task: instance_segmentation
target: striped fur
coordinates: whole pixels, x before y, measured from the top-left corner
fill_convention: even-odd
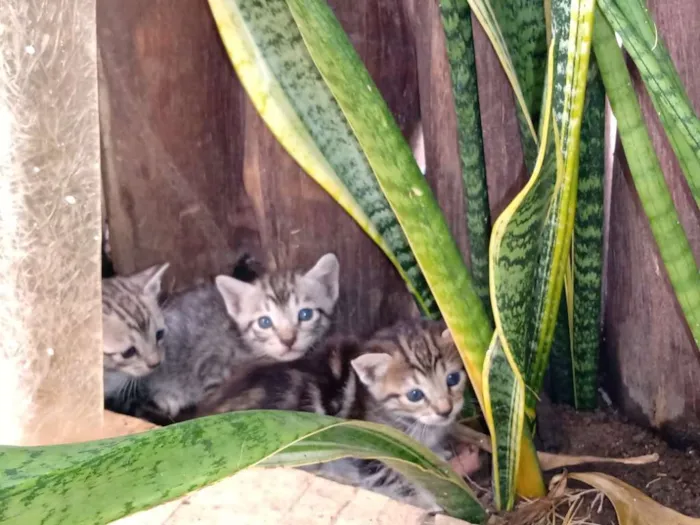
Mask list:
[[[113,277],[102,280],[103,351],[104,355],[104,390],[106,399],[111,400],[131,395],[136,383],[134,379],[150,374],[162,361],[164,353],[157,339],[157,333],[165,327],[163,315],[158,300],[162,277],[169,265],[155,266],[129,277]]]
[[[360,354],[360,344],[355,338],[336,336],[328,339],[320,350],[314,354],[292,362],[277,362],[255,366],[241,367],[225,385],[197,408],[197,417],[227,412],[258,409],[289,410],[311,412],[345,418],[353,411],[356,401],[356,377],[351,365],[352,359]]]
[[[144,379],[145,403],[154,405],[155,411],[167,418],[175,419],[181,410],[198,404],[209,394],[217,391],[225,383],[238,366],[258,360],[290,361],[301,358],[319,342],[329,329],[338,295],[339,265],[334,254],[326,254],[307,272],[280,272],[262,276],[251,284],[222,274],[215,279],[215,284],[203,285],[175,296],[164,306],[164,313],[167,330],[165,340],[166,358],[162,366]],[[300,321],[298,317],[300,310],[308,307],[314,312],[309,320]],[[262,317],[268,318],[270,325],[264,329],[259,323]]]
[[[450,454],[447,441],[448,432],[461,411],[466,380],[466,374],[457,349],[443,323],[432,321],[404,321],[376,333],[364,347],[361,355],[352,361],[352,365],[362,385],[360,402],[354,417],[395,427],[447,459]],[[318,468],[320,474],[335,480],[363,487],[432,511],[440,510],[431,495],[378,461],[348,459],[329,463]],[[408,393],[419,388],[425,397],[418,402],[409,400]],[[454,373],[459,374],[459,382],[448,387],[447,376]]]

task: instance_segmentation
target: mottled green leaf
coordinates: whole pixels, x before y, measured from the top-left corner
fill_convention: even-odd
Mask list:
[[[639,0],[601,0],[598,5],[616,33],[621,37],[623,45],[636,65],[669,140],[688,182],[696,203],[700,206],[700,121],[694,111],[677,71],[660,35],[643,1]]]
[[[294,21],[284,0],[208,0],[228,54],[245,90],[266,124],[284,147],[306,172],[337,200],[389,257],[404,278],[424,314],[432,318],[439,315],[435,302],[397,220],[375,179],[370,165],[341,110],[320,75],[307,51]]]
[[[696,344],[700,346],[700,274],[685,232],[681,224],[643,118],[640,106],[621,50],[618,45],[613,30],[599,11],[595,31],[594,48],[601,74],[611,106],[616,117],[620,136],[634,184],[645,212],[650,222],[651,229],[669,278]]]
[[[434,494],[448,514],[478,523],[483,521],[484,513],[471,491],[447,464],[427,449],[396,430],[371,423],[347,421],[315,414],[275,411],[246,411],[197,419],[131,436],[77,444],[42,447],[0,447],[0,463],[4,472],[0,482],[0,522],[9,525],[44,524],[102,524],[178,497],[254,465],[303,465],[345,457],[380,458]]]
[[[491,311],[488,284],[488,248],[491,224],[479,103],[476,64],[470,10],[467,0],[440,0],[441,17],[446,38],[447,52],[450,65],[453,95],[456,108],[460,154],[467,213],[467,227],[470,246],[471,270],[474,286],[486,309],[487,314],[491,319]]]
[[[373,170],[381,188],[397,217],[462,356],[474,390],[481,403],[481,370],[492,332],[484,307],[475,291],[469,274],[430,187],[416,165],[411,152],[389,110],[364,66],[325,0],[287,0],[310,54],[350,124]]]

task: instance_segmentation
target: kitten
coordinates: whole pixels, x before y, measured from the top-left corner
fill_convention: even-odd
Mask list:
[[[163,350],[160,344],[164,334],[165,325],[162,312],[158,302],[162,277],[170,264],[166,264],[154,266],[131,276],[116,276],[102,280],[103,359],[104,377],[104,394],[108,407],[121,404],[120,399],[131,395],[136,385],[136,379],[146,376],[159,366],[163,359]]]
[[[311,412],[345,418],[353,411],[356,401],[357,380],[350,361],[360,354],[360,343],[352,337],[335,336],[328,339],[321,349],[296,361],[267,363],[248,367],[240,367],[220,390],[204,401],[196,410],[196,417],[235,411],[262,409],[289,410]]]
[[[461,411],[466,380],[463,364],[449,333],[439,321],[412,321],[399,323],[376,333],[370,341],[360,347],[351,339],[329,340],[324,353],[289,363],[263,364],[251,370],[243,370],[216,397],[199,408],[197,416],[240,410],[267,409],[305,411],[345,418],[360,419],[389,425],[402,431],[447,459],[450,454],[447,441],[448,433]],[[432,496],[380,462],[372,460],[345,459],[301,468],[340,482],[363,487],[433,511],[440,510]]]
[[[164,342],[167,356],[162,366],[144,379],[143,385],[148,401],[167,418],[175,419],[181,410],[199,403],[206,395],[216,391],[229,377],[235,367],[258,360],[291,361],[301,358],[317,344],[328,331],[339,293],[339,264],[334,254],[326,254],[307,272],[279,272],[261,276],[251,284],[223,274],[215,278],[215,284],[203,285],[175,296],[163,307],[167,330]]]
[[[398,323],[376,333],[363,349],[362,355],[353,359],[352,364],[360,383],[361,402],[356,405],[356,418],[388,425],[398,429],[425,445],[447,460],[451,454],[448,443],[449,429],[454,425],[463,405],[463,396],[467,379],[461,358],[448,331],[441,322],[423,320]],[[432,511],[441,510],[431,495],[379,461],[347,459],[329,463],[320,468],[320,474],[340,482],[350,483]]]

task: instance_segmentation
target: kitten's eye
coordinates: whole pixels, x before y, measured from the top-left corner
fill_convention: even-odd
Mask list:
[[[263,316],[258,319],[258,326],[263,329],[267,329],[271,327],[272,327],[273,324],[271,318],[267,316]]]
[[[163,339],[165,331],[164,329],[160,329],[156,331],[156,335],[155,335],[157,343]]]
[[[452,387],[457,385],[460,381],[461,377],[461,373],[459,372],[454,372],[447,375],[446,382],[448,387]]]
[[[135,347],[133,346],[132,346],[125,351],[121,353],[121,355],[124,359],[128,359],[134,357],[138,353]]]
[[[312,319],[313,315],[313,310],[309,308],[304,308],[299,311],[298,316],[298,320],[303,322],[304,321],[308,321]]]
[[[406,394],[407,399],[412,402],[417,402],[423,399],[425,396],[423,391],[419,389],[413,389]]]

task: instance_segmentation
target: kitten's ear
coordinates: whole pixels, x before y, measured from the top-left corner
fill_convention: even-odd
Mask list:
[[[220,275],[215,278],[215,283],[218,290],[224,301],[227,311],[231,317],[237,317],[242,312],[242,306],[247,300],[255,295],[257,291],[257,287],[251,284],[226,275]]]
[[[337,301],[339,293],[339,263],[337,257],[332,253],[327,253],[320,258],[316,263],[303,277],[319,282],[326,289],[328,294],[334,303]]]
[[[130,277],[142,287],[144,294],[157,297],[161,290],[161,286],[163,275],[169,267],[169,262],[161,265],[155,265],[137,274]]]
[[[453,339],[450,331],[447,327],[441,334],[440,338],[442,342],[446,344],[451,343],[455,344]]]
[[[360,356],[352,360],[351,364],[361,382],[368,386],[374,383],[381,377],[385,375],[387,371],[392,358],[389,354],[383,353],[369,353]]]

